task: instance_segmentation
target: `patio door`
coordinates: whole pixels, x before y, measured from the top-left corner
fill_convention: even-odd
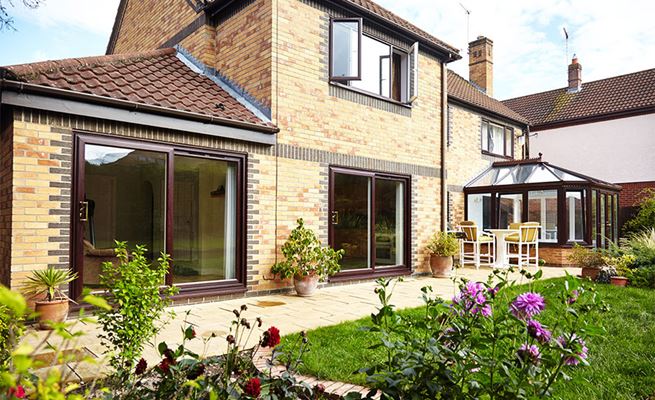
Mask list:
[[[330,176],[330,223],[329,227],[330,245],[337,250],[342,249],[346,252],[341,261],[342,272],[339,276],[344,277],[379,273],[388,274],[407,270],[409,265],[408,249],[409,235],[409,211],[407,206],[409,197],[409,178],[371,172],[338,168],[332,168]]]

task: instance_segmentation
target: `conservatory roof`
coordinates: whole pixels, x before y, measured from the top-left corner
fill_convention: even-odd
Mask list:
[[[464,188],[475,188],[520,185],[538,185],[558,183],[589,184],[605,187],[616,190],[621,190],[619,186],[559,167],[547,163],[539,158],[535,159],[517,160],[497,162],[493,163],[490,167],[467,184]]]

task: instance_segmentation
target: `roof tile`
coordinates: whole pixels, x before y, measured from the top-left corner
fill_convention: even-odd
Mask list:
[[[175,49],[170,48],[139,53],[68,59],[10,66],[0,68],[9,72],[9,79],[28,83],[123,100],[128,100],[138,103],[250,123],[264,127],[273,127],[270,123],[262,120],[208,77],[195,72],[188,67],[177,57]],[[225,106],[224,111],[214,106],[222,102]]]

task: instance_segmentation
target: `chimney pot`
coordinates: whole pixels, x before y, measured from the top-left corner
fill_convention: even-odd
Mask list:
[[[582,67],[578,60],[577,56],[574,55],[570,65],[568,67],[568,92],[572,93],[579,92],[582,88]]]

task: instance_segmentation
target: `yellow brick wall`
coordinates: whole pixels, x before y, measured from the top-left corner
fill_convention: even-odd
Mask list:
[[[216,45],[215,37],[216,35],[216,29],[212,26],[208,25],[204,25],[190,35],[185,38],[180,42],[180,46],[187,50],[192,56],[208,66],[212,66],[215,60],[216,52],[215,44]]]
[[[216,28],[215,45],[216,50],[215,59],[207,65],[212,66],[221,74],[237,84],[267,108],[271,106],[271,91],[272,77],[271,73],[272,13],[272,7],[271,0],[258,0],[253,2],[226,19],[219,20]]]
[[[128,0],[119,32],[115,43],[114,54],[126,53],[157,49],[168,40],[198,17],[186,0]]]
[[[64,133],[46,124],[14,121],[13,136],[12,214],[11,287],[17,287],[32,271],[46,268],[47,266],[69,267],[68,251],[69,239],[72,141],[70,134]]]

